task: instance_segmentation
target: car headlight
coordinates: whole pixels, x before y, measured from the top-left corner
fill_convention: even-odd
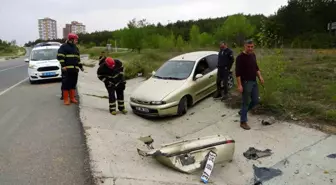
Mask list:
[[[32,64],[29,64],[28,68],[35,69],[37,69],[37,66]]]
[[[166,104],[166,102],[164,101],[151,101],[150,104],[153,105],[159,105]]]

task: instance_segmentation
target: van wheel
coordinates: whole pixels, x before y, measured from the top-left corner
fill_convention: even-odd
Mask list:
[[[29,79],[30,83],[31,84],[35,84],[36,82]]]
[[[188,103],[187,98],[185,95],[180,101],[178,105],[178,109],[177,113],[180,117],[181,116],[187,113],[188,107]]]

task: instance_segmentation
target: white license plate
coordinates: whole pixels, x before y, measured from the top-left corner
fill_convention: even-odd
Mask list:
[[[141,107],[136,107],[136,110],[143,112],[144,112],[148,113],[149,111],[149,109]]]
[[[208,183],[211,173],[214,167],[215,157],[216,159],[216,153],[215,153],[211,151],[210,150],[208,157],[204,170],[201,177],[201,181],[206,184],[207,183]]]

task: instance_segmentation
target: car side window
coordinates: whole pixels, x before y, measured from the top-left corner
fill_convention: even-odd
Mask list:
[[[196,67],[195,73],[195,77],[198,74],[200,74],[204,75],[210,72],[211,71],[209,67],[208,62],[207,63],[206,58],[202,58],[204,59],[201,59],[198,63]]]
[[[218,60],[218,55],[216,54],[211,55],[206,57],[206,61],[208,62],[209,67],[211,71],[216,69],[217,68]]]

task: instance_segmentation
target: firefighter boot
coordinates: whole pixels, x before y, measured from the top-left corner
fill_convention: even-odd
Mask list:
[[[79,102],[75,99],[75,95],[76,93],[75,89],[71,89],[70,92],[70,101],[73,103],[77,104]]]
[[[69,91],[68,90],[64,90],[63,93],[63,97],[64,105],[70,105],[69,95]]]
[[[121,113],[126,114],[129,112],[125,109],[124,109],[120,111]]]
[[[117,114],[116,109],[116,104],[114,101],[113,103],[109,103],[109,110],[112,115],[116,115]]]

